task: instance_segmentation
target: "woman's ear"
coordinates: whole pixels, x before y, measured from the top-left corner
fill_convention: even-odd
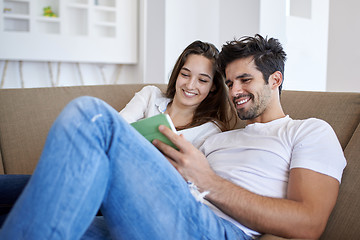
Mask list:
[[[277,71],[270,75],[269,81],[270,79],[269,83],[269,85],[270,83],[272,88],[277,88],[282,84],[283,78],[282,73],[279,71]]]
[[[211,89],[210,88],[210,93],[214,93],[216,91],[216,87],[214,83],[213,82]]]

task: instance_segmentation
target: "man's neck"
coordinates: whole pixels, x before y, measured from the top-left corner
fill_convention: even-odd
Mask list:
[[[246,121],[246,125],[248,125],[254,123],[267,123],[275,120],[280,119],[286,116],[283,112],[282,114],[277,114],[275,117],[275,115],[271,117],[268,117],[264,118],[263,116],[256,117],[258,118],[251,119]]]
[[[285,114],[280,103],[280,101],[279,97],[275,97],[270,103],[264,111],[264,112],[257,117],[256,118],[247,120],[246,123],[247,125],[250,124],[258,122],[259,123],[264,123],[271,122],[271,121],[285,117]]]

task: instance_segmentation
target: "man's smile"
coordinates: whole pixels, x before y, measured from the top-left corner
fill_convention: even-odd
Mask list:
[[[242,105],[250,101],[251,100],[251,96],[247,95],[248,96],[240,96],[233,99],[234,105],[237,107]]]

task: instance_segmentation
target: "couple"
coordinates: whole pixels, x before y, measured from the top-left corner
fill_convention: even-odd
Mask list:
[[[84,97],[72,101],[58,117],[51,129],[36,170],[0,230],[0,239],[252,239],[263,233],[267,233],[290,238],[318,238],[323,231],[336,200],[343,170],[346,162],[335,134],[328,124],[318,119],[293,120],[283,112],[280,102],[281,89],[286,55],[278,41],[255,35],[226,43],[219,55],[213,45],[197,42],[190,45],[179,58],[174,68],[165,97],[156,88],[146,87],[136,95],[120,114],[99,99]],[[181,135],[177,135],[161,125],[158,129],[179,147],[178,151],[156,140],[151,145],[127,123],[162,112],[170,114]],[[239,118],[247,121],[247,126],[243,129],[228,131],[231,127],[233,113],[225,91],[222,74],[228,87],[228,92]],[[94,217],[100,207],[103,217]]]

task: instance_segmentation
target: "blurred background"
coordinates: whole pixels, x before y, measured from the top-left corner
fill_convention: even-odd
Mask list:
[[[195,40],[200,40],[214,43],[219,49],[227,41],[259,33],[264,36],[278,38],[288,55],[285,71],[284,89],[291,90],[353,92],[360,92],[360,78],[355,71],[360,63],[360,50],[357,44],[360,37],[360,2],[355,0],[173,0],[21,0],[0,0],[0,7],[0,88],[22,88],[106,84],[149,83],[167,83],[172,68],[178,56],[187,45]]]

